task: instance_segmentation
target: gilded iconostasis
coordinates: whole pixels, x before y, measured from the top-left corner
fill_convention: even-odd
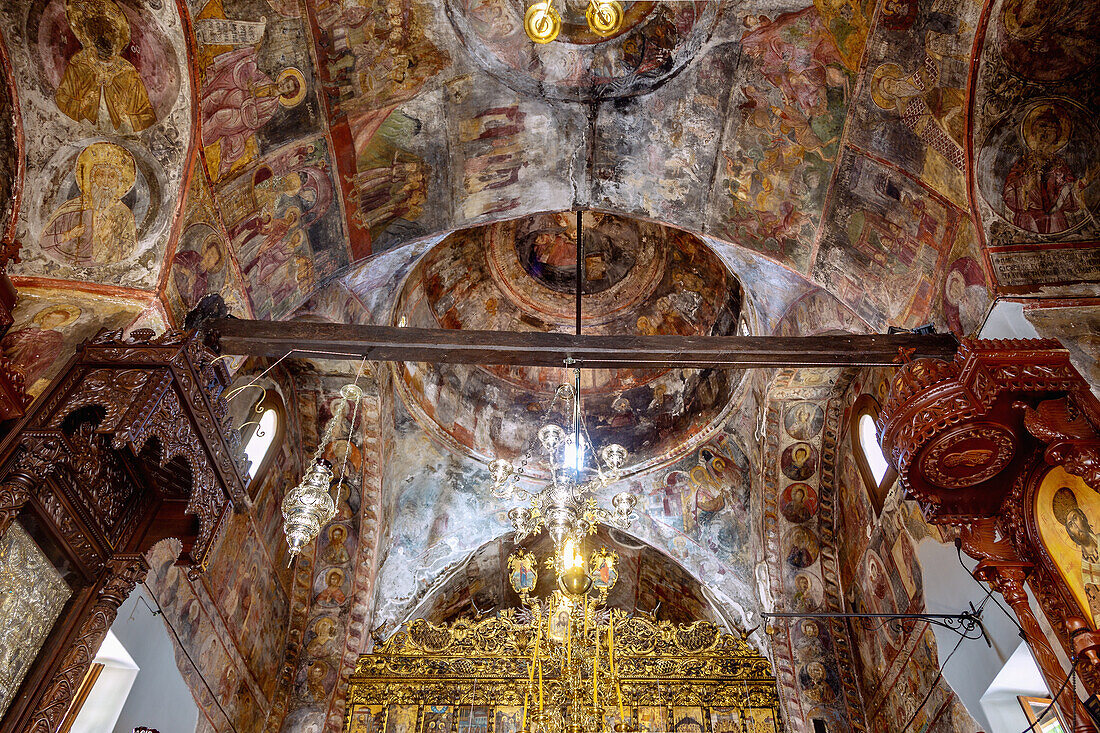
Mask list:
[[[611,335],[830,335],[931,325],[963,337],[977,334],[995,301],[1014,302],[1037,333],[1062,339],[1080,372],[1097,385],[1100,161],[1100,4],[1011,0],[757,0],[696,3],[626,2],[623,30],[607,39],[567,22],[558,42],[537,46],[526,39],[521,0],[11,0],[0,4],[0,234],[18,299],[2,352],[24,371],[30,395],[39,395],[82,341],[105,329],[178,327],[204,296],[217,293],[238,318],[567,333],[573,328],[576,210],[584,210],[584,333]],[[631,452],[622,487],[640,496],[636,526],[613,538],[625,560],[621,608],[677,615],[675,583],[701,583],[707,602],[689,611],[743,632],[774,667],[784,719],[792,732],[809,733],[816,717],[835,730],[890,731],[911,719],[915,729],[972,733],[980,728],[941,676],[935,639],[926,623],[860,625],[821,618],[766,626],[762,611],[920,612],[926,595],[916,544],[952,541],[896,493],[876,499],[854,460],[850,411],[863,394],[883,401],[890,369],[738,369],[585,370],[581,387],[596,443],[614,439]],[[159,546],[148,583],[178,634],[178,664],[202,710],[201,731],[339,731],[344,726],[348,680],[358,657],[415,616],[459,607],[474,615],[508,605],[500,581],[510,505],[490,496],[487,459],[518,456],[565,372],[546,368],[368,363],[361,378],[367,394],[347,437],[327,449],[345,468],[335,519],[289,570],[278,504],[297,481],[358,362],[290,359],[265,375],[263,384],[285,404],[286,434],[247,511],[233,518],[211,570],[194,580],[173,564],[178,547]],[[240,385],[269,364],[233,363]],[[1053,493],[1054,516],[1070,515],[1069,498]]]

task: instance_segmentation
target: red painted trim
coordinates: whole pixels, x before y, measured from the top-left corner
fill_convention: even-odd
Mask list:
[[[195,159],[196,141],[199,135],[199,101],[194,71],[194,38],[190,15],[185,0],[176,0],[176,5],[187,52],[187,74],[191,92],[192,109],[191,120],[191,134],[180,180],[180,191],[176,204],[168,241],[163,257],[161,270],[158,280],[157,291],[161,292],[166,288],[171,262],[174,256],[186,211],[186,206]]]
[[[337,187],[340,191],[339,202],[343,214],[348,240],[348,259],[349,265],[370,255],[372,242],[369,230],[359,225],[350,214],[347,202],[354,193],[354,175],[358,171],[353,137],[345,114],[336,120],[325,90],[331,79],[327,67],[320,62],[323,50],[321,46],[321,30],[317,22],[312,3],[301,3],[305,11],[303,17],[313,38],[311,53],[316,76],[320,83],[315,91],[324,113],[324,126],[329,147],[329,153],[335,168],[332,172]]]
[[[121,286],[35,276],[12,275],[11,279],[17,289],[32,288],[39,288],[76,291],[86,294],[122,298],[148,303],[152,303],[158,299],[158,292]]]
[[[1058,242],[1024,243],[992,246],[988,247],[988,251],[992,253],[1006,253],[1024,251],[1030,251],[1048,249],[1091,249],[1100,247],[1100,241],[1092,240],[1093,241],[1071,242]]]
[[[15,241],[16,229],[21,206],[26,167],[25,158],[25,138],[23,132],[17,86],[10,60],[2,35],[0,36],[0,82],[6,86],[11,100],[13,139],[16,157],[16,169],[12,192],[12,212],[11,219],[6,229],[0,233],[0,242],[6,243]],[[17,250],[12,259],[18,261]]]
[[[994,0],[985,0],[975,34],[970,57],[970,64],[966,92],[966,113],[963,119],[965,125],[963,150],[966,169],[967,195],[970,208],[970,215],[976,235],[978,247],[984,254],[981,260],[996,296],[998,285],[986,246],[985,229],[979,213],[976,190],[974,140],[977,81],[991,10]]]

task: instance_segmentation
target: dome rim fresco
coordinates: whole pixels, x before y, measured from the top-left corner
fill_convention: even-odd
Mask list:
[[[427,398],[422,381],[416,387],[408,381],[429,373],[440,376],[440,382],[474,374],[482,374],[492,387],[514,390],[518,394],[526,387],[485,365],[448,365],[435,372],[415,371],[416,364],[394,363],[389,365],[395,391],[408,414],[423,430],[449,449],[486,465],[497,457],[520,458],[521,450],[512,455],[494,440],[478,443],[472,432],[466,441],[430,414],[423,404]],[[724,380],[725,394],[700,424],[678,428],[640,456],[632,451],[624,471],[624,477],[635,476],[675,462],[713,438],[728,422],[745,398],[746,370],[679,370],[669,369],[653,376],[630,370],[618,370],[640,375],[630,389],[644,388],[676,372],[689,375],[684,380],[717,373]],[[665,236],[658,242],[662,259],[669,259],[673,250],[680,252],[672,237],[683,237],[708,258],[710,266],[719,268],[730,292],[736,293],[736,312],[722,335],[751,334],[754,309],[748,292],[736,272],[700,235],[650,220],[604,212],[596,212],[617,221],[625,221],[655,229]],[[493,229],[567,212],[549,212],[460,229],[442,237],[410,263],[398,282],[385,321],[387,325],[438,328],[448,327],[437,322],[420,324],[408,319],[412,309],[408,306],[410,296],[423,282],[423,269],[433,254],[453,245],[456,238],[478,232],[488,232]],[[586,398],[585,413],[590,436],[598,447],[612,440],[618,431],[612,427],[602,439],[592,426],[593,420],[606,413],[591,408]],[[532,440],[543,418],[522,422],[526,437]],[[561,380],[556,378],[534,394],[549,398]],[[545,478],[533,459],[526,472],[534,480]],[[499,277],[487,272],[483,281],[499,286]],[[582,395],[601,394],[598,388],[588,389],[582,383]],[[462,403],[475,402],[469,394],[461,393]],[[599,325],[604,322],[599,315],[591,317]],[[591,372],[610,373],[610,370],[591,370]],[[486,263],[491,258],[486,250]]]

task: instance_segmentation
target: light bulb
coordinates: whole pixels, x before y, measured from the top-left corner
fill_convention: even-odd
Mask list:
[[[574,440],[571,436],[565,443],[563,451],[563,460],[565,467],[579,472],[584,470],[584,466],[586,447],[585,437],[581,435],[578,442],[574,442]]]

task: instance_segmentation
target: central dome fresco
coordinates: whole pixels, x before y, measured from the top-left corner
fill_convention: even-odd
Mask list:
[[[576,213],[546,214],[455,232],[430,250],[410,272],[394,311],[394,325],[429,328],[573,333],[575,323]],[[584,218],[583,335],[733,335],[741,322],[742,286],[701,239],[684,232],[623,217],[586,212]],[[560,383],[573,380],[564,368],[408,363],[395,365],[399,392],[412,415],[434,435],[482,460],[518,457],[527,451]],[[629,470],[636,471],[684,455],[720,425],[743,373],[737,370],[677,369],[581,369],[581,390],[589,435],[598,447],[616,441],[627,448]],[[568,426],[568,415],[552,415],[549,419]]]

